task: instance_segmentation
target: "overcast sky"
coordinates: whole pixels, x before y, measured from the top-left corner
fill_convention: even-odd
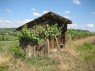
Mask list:
[[[95,0],[0,0],[0,28],[15,28],[20,26],[24,24],[24,23],[34,19],[40,16],[49,11],[51,11],[58,14],[71,20],[72,20],[73,24],[68,26],[68,28],[81,29],[86,30],[95,31]]]

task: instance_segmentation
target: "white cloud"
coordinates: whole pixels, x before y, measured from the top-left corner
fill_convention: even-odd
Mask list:
[[[34,20],[32,19],[19,20],[12,20],[0,19],[0,28],[16,28],[26,23],[27,22]]]
[[[23,23],[26,23],[33,20],[34,19],[27,19],[23,20]]]
[[[72,17],[70,16],[64,16],[65,18],[70,19]]]
[[[90,28],[93,28],[94,26],[94,24],[87,24],[86,26]]]
[[[80,0],[72,0],[73,2],[74,3],[78,5],[82,4],[81,3]]]
[[[48,12],[50,11],[43,11],[43,15],[44,14]]]
[[[70,29],[77,29],[77,24],[69,24],[68,27]]]
[[[77,29],[86,30],[90,31],[95,32],[95,25],[93,24],[68,24],[68,29]]]
[[[40,13],[38,12],[33,12],[33,16],[39,17],[40,16],[50,11],[46,10],[45,10]]]
[[[9,13],[11,13],[13,12],[9,9],[4,10]]]
[[[95,33],[95,25],[93,24],[86,24],[86,29],[90,31],[94,31]]]
[[[33,16],[37,16],[38,17],[42,15],[42,14],[37,12],[33,12]]]
[[[9,20],[0,18],[0,28],[16,28],[26,23],[27,22],[34,20],[30,18],[31,19],[18,20]],[[79,25],[75,24],[68,24],[68,28],[71,29],[80,29],[85,30],[94,31],[95,33],[95,25],[93,24],[89,24],[81,25],[77,24]]]
[[[65,11],[66,14],[72,13],[69,11]]]

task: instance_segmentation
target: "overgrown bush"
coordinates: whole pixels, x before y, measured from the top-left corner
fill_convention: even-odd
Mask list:
[[[19,47],[15,47],[11,48],[12,53],[14,57],[22,59],[26,58],[25,57],[25,53],[22,53]]]

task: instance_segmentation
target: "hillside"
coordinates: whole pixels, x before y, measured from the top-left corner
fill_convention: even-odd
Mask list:
[[[0,33],[8,33],[16,31],[15,30],[15,28],[0,28]]]

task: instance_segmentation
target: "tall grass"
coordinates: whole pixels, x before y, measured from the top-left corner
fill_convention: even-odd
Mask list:
[[[0,65],[0,71],[8,71],[9,66],[5,63],[1,64]]]
[[[7,35],[0,35],[0,41],[8,41],[17,40],[19,38],[17,36],[13,36]]]
[[[0,53],[10,53],[10,51],[13,47],[14,48],[18,46],[18,41],[0,41]]]
[[[88,61],[91,60],[95,60],[95,45],[91,43],[86,43],[82,45],[77,48],[80,52],[84,59],[84,60]]]
[[[0,54],[6,55],[10,55],[11,53],[12,57],[11,61],[8,61],[11,63],[8,63],[0,64],[0,71],[22,71],[21,69],[23,68],[21,65],[22,68],[18,67],[20,66],[17,67],[16,67],[18,63],[19,66],[18,61],[19,59],[21,63],[22,62],[23,62],[25,66],[25,69],[27,70],[22,70],[25,71],[31,71],[29,70],[33,71],[31,70],[34,66],[35,70],[36,68],[38,69],[41,68],[41,71],[52,71],[52,69],[54,71],[58,68],[55,68],[55,65],[58,66],[56,65],[60,63],[55,59],[51,59],[45,58],[44,59],[40,58],[32,58],[34,57],[30,58],[25,58],[25,55],[20,51],[19,44],[18,40],[13,40],[15,41],[0,41]],[[10,64],[12,64],[12,66],[13,70],[10,70]],[[53,69],[52,68],[53,66]],[[36,70],[37,71],[39,70]]]

